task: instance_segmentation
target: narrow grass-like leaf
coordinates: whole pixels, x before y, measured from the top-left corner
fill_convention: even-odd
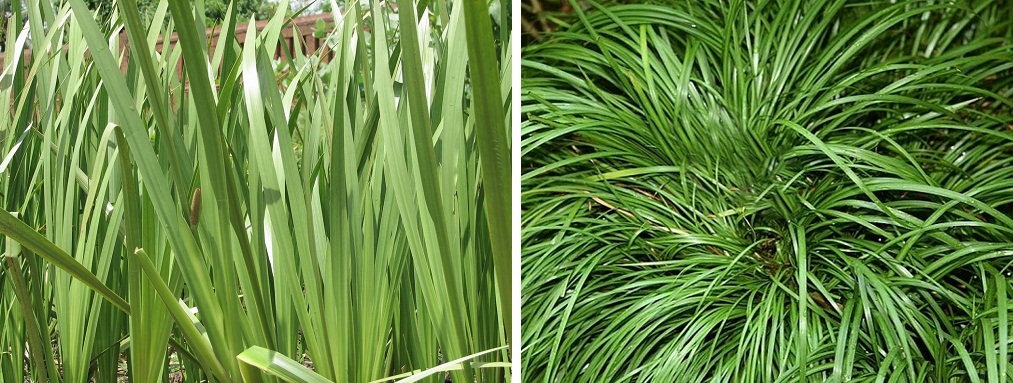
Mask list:
[[[245,365],[255,367],[264,373],[279,377],[288,382],[297,383],[331,383],[331,381],[316,373],[299,363],[279,353],[255,346],[246,350],[237,356],[237,358],[241,365]],[[259,381],[251,375],[259,373],[249,369],[245,369],[242,375],[251,381]]]
[[[143,249],[137,249],[132,252],[132,256],[155,290],[195,354],[198,358],[199,363],[220,381],[225,382],[231,381],[218,359],[214,357],[211,345],[207,339],[190,319],[177,302],[168,286],[161,278]]]
[[[27,285],[22,274],[22,271],[15,258],[11,256],[6,256],[5,259],[8,270],[8,275],[13,282],[15,294],[20,304],[23,315],[25,319],[25,331],[27,335],[31,362],[35,365],[35,369],[37,378],[40,382],[49,382],[49,376],[57,373],[56,366],[46,363],[47,359],[51,361],[51,358],[45,358],[43,355],[50,352],[51,348],[43,341],[41,329],[38,318],[35,317],[28,292]]]
[[[84,283],[122,311],[129,314],[130,310],[129,304],[99,280],[95,275],[65,252],[39,234],[7,211],[0,211],[0,233],[22,245],[28,250],[52,263]]]

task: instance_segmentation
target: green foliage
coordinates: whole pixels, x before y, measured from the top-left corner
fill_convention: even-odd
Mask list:
[[[259,20],[265,19],[274,13],[274,5],[266,0],[207,0],[205,3],[205,16],[207,21],[215,23],[221,22],[225,17],[230,6],[234,8],[234,11],[239,19],[245,20],[254,17]],[[149,5],[149,9],[154,7]]]
[[[217,24],[223,21],[230,6],[233,7],[238,19],[243,20],[253,17],[259,20],[265,19],[274,13],[274,4],[267,0],[203,0],[205,24]],[[100,26],[108,27],[116,4],[114,0],[84,0],[90,10],[95,12]],[[137,0],[136,6],[145,23],[150,22],[161,0]]]
[[[0,0],[0,52],[6,51],[7,31],[9,25],[23,17],[21,10],[21,2],[18,0]]]
[[[508,110],[502,108],[510,93],[508,53],[484,48],[496,46],[483,4],[399,1],[400,15],[386,2],[356,3],[319,30],[334,56],[302,51],[299,39],[289,42],[282,33],[291,26],[285,1],[261,30],[249,30],[241,43],[231,31],[252,18],[240,18],[236,3],[224,10],[221,37],[209,48],[203,24],[189,0],[158,1],[148,18],[135,0],[116,1],[114,28],[103,27],[85,0],[69,0],[50,7],[48,2],[28,2],[26,19],[9,28],[6,42],[17,54],[26,49],[24,37],[32,35],[33,55],[9,54],[0,75],[0,101],[12,106],[0,113],[0,324],[0,382],[116,382],[124,373],[131,382],[158,382],[172,374],[186,382],[301,382],[442,381],[448,371],[455,381],[500,382],[509,378],[510,227],[500,202],[509,200]],[[123,61],[114,32],[124,31],[129,40],[129,58]],[[177,33],[179,43],[154,52],[158,37]],[[467,70],[494,76],[471,88]],[[290,42],[296,54],[272,57]]]
[[[1008,300],[1013,291],[1013,43],[1008,1],[835,2],[700,1],[611,6],[578,13],[578,20],[523,51],[522,154],[523,378],[524,382],[705,382],[1013,381],[1013,307]]]

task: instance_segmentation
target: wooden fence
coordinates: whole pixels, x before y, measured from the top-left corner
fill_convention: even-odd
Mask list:
[[[282,30],[282,41],[274,54],[275,59],[281,57],[284,49],[288,55],[295,55],[295,39],[299,38],[299,48],[304,53],[314,52],[323,45],[323,39],[315,37],[316,26],[318,21],[323,21],[330,29],[333,19],[330,12],[316,15],[306,16],[294,19]],[[120,67],[125,70],[129,54],[129,42],[125,31],[119,34],[119,46],[124,58]],[[206,36],[211,42],[209,54],[213,55],[221,32],[221,27],[213,27],[206,30]],[[171,48],[177,43],[178,35],[174,33],[167,38],[160,38],[156,44],[155,50],[161,52],[167,43]],[[250,27],[250,22],[236,25],[235,35],[240,45],[244,42]],[[325,45],[322,53],[324,60],[329,61],[333,57],[333,53]],[[259,33],[266,25],[269,20],[263,20],[255,23],[254,27]],[[31,55],[31,50],[25,49],[22,63],[28,63]],[[0,52],[0,69],[4,65],[6,52]],[[177,73],[182,73],[182,58],[177,68]]]

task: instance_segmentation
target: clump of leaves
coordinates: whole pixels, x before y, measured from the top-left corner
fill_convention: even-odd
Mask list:
[[[1007,1],[838,2],[700,1],[602,7],[579,13],[575,24],[523,50],[522,218],[524,382],[657,381],[773,382],[778,381],[1011,381],[1013,234],[1013,102],[1013,49]]]
[[[107,1],[113,19],[104,24],[87,0],[28,1],[8,26],[6,59],[0,70],[0,126],[0,370],[0,382],[116,382],[122,376],[133,382],[179,381],[194,382],[372,382],[413,381],[500,382],[509,380],[510,256],[508,119],[510,49],[496,50],[498,40],[510,42],[509,30],[494,35],[489,6],[481,1],[356,1],[327,18],[333,25],[315,45],[289,16],[289,1],[283,0],[264,23],[244,15],[244,6],[264,1],[139,1],[156,6],[150,18],[136,0]],[[227,4],[221,25],[209,30],[203,18],[215,3]]]

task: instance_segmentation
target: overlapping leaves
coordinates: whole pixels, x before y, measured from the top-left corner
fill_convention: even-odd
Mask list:
[[[579,15],[570,27],[523,51],[523,300],[524,382],[645,381],[875,381],[1013,381],[1010,293],[1013,270],[1013,116],[1013,51],[1004,2],[701,2],[601,7]]]

